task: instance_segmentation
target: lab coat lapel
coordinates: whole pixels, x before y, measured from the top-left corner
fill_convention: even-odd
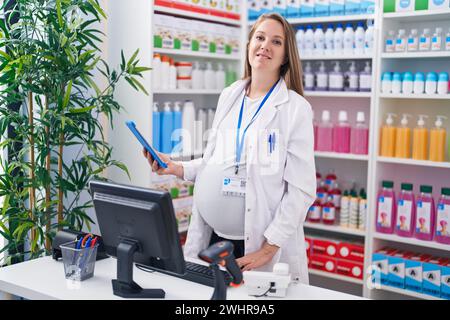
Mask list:
[[[283,78],[282,78],[275,88],[271,95],[268,99],[263,107],[260,112],[259,118],[257,122],[258,129],[265,129],[269,124],[275,116],[278,111],[279,107],[284,103],[288,101],[288,92],[287,87]]]
[[[218,121],[216,127],[217,129],[220,125],[220,124],[231,109],[235,103],[237,99],[241,96],[244,89],[248,81],[249,80],[240,80],[240,82],[238,83],[230,94],[229,98],[227,99],[226,104],[221,110],[220,114],[217,115],[218,119]]]

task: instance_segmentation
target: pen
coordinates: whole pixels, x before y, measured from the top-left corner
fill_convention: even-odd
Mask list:
[[[269,153],[272,153],[272,136],[270,133],[268,139],[269,149]]]

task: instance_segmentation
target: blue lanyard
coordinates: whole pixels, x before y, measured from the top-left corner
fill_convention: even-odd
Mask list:
[[[241,129],[243,111],[245,99],[245,90],[244,92],[244,96],[242,101],[238,120],[236,140],[236,155],[235,170],[235,174],[238,174],[239,169],[239,165],[242,152],[242,147],[243,149],[245,135],[248,129],[252,123],[253,123],[262,107],[273,91],[277,84],[278,84],[279,80],[271,87],[271,88],[264,98],[247,126],[244,130],[242,136],[241,140],[240,137],[240,127]]]

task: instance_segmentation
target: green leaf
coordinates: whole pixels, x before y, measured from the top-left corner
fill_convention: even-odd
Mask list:
[[[128,83],[137,91],[139,91],[138,87],[134,84],[130,77],[128,77],[126,76],[125,78]]]
[[[65,109],[67,106],[69,102],[70,97],[72,88],[72,84],[73,82],[74,81],[70,80],[67,87],[63,102],[62,108]]]
[[[69,110],[71,114],[72,113],[75,114],[88,112],[95,108],[95,106],[89,106],[89,107],[74,109],[76,108],[73,108]]]
[[[133,62],[134,60],[137,56],[139,52],[139,49],[137,49],[133,54],[127,64],[128,69],[129,68]]]
[[[56,0],[56,8],[57,10],[58,22],[61,29],[63,26],[63,22],[61,8],[61,0]]]
[[[149,96],[148,95],[148,92],[147,92],[142,84],[136,79],[132,77],[131,76],[131,81],[145,93],[145,95]]]
[[[106,14],[105,13],[102,9],[98,4],[96,1],[92,0],[88,0],[88,1],[101,15],[105,18],[106,18]]]
[[[121,69],[123,70],[125,69],[125,65],[126,65],[124,54],[122,49],[121,51]]]

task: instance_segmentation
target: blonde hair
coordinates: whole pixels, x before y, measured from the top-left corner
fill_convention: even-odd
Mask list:
[[[280,22],[282,24],[285,36],[285,62],[280,69],[280,76],[283,77],[288,88],[303,96],[303,87],[302,78],[303,74],[300,59],[298,52],[294,31],[290,24],[280,15],[277,13],[262,14],[253,25],[249,34],[248,41],[246,47],[246,55],[244,79],[251,78],[251,68],[248,55],[249,53],[249,44],[258,26],[265,20],[270,19]]]

